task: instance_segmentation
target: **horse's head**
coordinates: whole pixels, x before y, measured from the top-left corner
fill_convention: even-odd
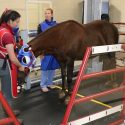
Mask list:
[[[23,46],[22,46],[18,54],[18,59],[21,64],[25,67],[33,67],[34,63],[35,63],[36,59],[32,51],[30,46],[26,45],[25,45]]]
[[[32,51],[30,46],[26,45],[23,45],[19,51],[18,56],[17,56],[19,61],[21,64],[21,65],[25,67],[25,71],[24,72],[20,71],[18,71],[18,87],[19,85],[22,89],[21,85],[22,87],[22,83],[23,84],[26,82],[25,79],[28,74],[29,74],[30,70],[29,68],[34,66],[35,64],[36,59]]]

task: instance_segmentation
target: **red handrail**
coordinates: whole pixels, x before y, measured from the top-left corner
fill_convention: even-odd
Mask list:
[[[77,92],[79,88],[80,83],[82,79],[82,75],[84,74],[83,70],[84,72],[87,65],[87,62],[89,58],[91,51],[92,48],[90,48],[88,47],[82,62],[82,65],[81,65],[79,73],[77,78],[76,83],[74,87],[73,91],[69,104],[68,103],[67,110],[66,111],[62,122],[61,125],[66,125],[68,120],[73,106]]]
[[[125,23],[123,22],[119,22],[113,23],[112,21],[112,24],[119,25],[125,25]]]
[[[119,32],[119,35],[125,35],[125,33]]]
[[[108,125],[119,125],[123,123],[124,123],[124,119],[120,119],[116,121]]]
[[[4,125],[10,123],[14,123],[14,125],[20,125],[19,121],[18,121],[13,112],[11,108],[6,100],[2,94],[1,90],[0,93],[0,101],[2,104],[2,105],[9,117],[10,118],[7,118],[0,120],[0,125]]]
[[[113,69],[100,72],[98,72],[87,74],[83,76],[82,75],[82,80],[89,79],[89,78],[98,77],[104,75],[112,74],[113,73],[124,72],[125,70],[125,68],[115,68]]]
[[[123,25],[124,27],[125,23],[123,22],[119,22],[113,23],[112,21],[112,24],[116,25],[120,26],[118,25]],[[119,32],[119,35],[125,35],[125,32]]]
[[[122,87],[121,87],[113,89],[99,93],[88,96],[84,98],[76,99],[74,103],[74,104],[78,104],[82,102],[88,101],[92,99],[104,96],[110,94],[114,92],[122,91],[125,90],[125,86],[124,86]]]

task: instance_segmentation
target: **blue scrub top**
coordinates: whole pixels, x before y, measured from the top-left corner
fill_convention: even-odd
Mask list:
[[[51,55],[46,55],[48,56],[44,56],[44,57],[41,61],[41,67],[43,71],[50,70],[54,70],[60,68],[60,66],[55,57]],[[57,25],[56,21],[53,21],[53,19],[50,21],[48,21],[46,20],[40,24],[42,32],[43,32],[50,28],[51,27],[52,27],[56,25]]]

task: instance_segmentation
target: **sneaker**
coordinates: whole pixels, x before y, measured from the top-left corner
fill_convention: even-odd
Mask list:
[[[53,89],[57,88],[53,85],[49,85],[51,86],[48,86],[48,88]]]
[[[44,87],[40,89],[42,90],[40,91],[44,92],[48,92],[50,90],[46,87]]]

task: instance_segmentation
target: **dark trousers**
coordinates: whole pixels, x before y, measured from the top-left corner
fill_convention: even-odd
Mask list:
[[[1,83],[0,87],[1,85],[1,90],[4,96],[11,107],[12,107],[12,100],[13,102],[12,98],[13,100],[12,95],[12,91],[11,93],[12,86],[10,85],[12,85],[11,81],[11,77],[10,72],[9,62],[7,61],[6,69],[2,70],[3,62],[4,64],[4,59],[0,59],[0,85]],[[1,103],[0,106],[0,115],[2,115],[3,114]]]

